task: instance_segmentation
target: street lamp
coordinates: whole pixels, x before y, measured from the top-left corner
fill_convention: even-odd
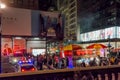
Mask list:
[[[1,64],[2,60],[1,62],[2,56],[1,55],[3,54],[1,53],[2,51],[1,45],[2,46],[1,42],[2,40],[1,41],[2,37],[2,22],[1,24],[2,16],[2,12],[1,14],[2,9],[3,9],[7,6],[1,2],[0,3],[0,74],[2,71],[2,64],[1,66],[2,62]]]

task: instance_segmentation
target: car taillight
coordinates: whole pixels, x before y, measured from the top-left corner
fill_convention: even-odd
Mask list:
[[[35,71],[35,68],[30,69],[33,71]]]
[[[20,70],[23,72],[26,70],[24,69]]]

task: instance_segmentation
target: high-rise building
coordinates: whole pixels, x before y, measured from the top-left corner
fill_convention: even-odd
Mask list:
[[[79,15],[79,20],[81,27],[81,31],[79,32],[84,33],[97,30],[106,28],[110,27],[117,26],[119,25],[118,18],[118,11],[119,13],[118,9],[119,11],[118,5],[118,1],[116,0],[95,0],[93,1],[89,0],[83,1],[85,0],[79,0],[81,4],[80,6],[79,4],[79,12],[80,10]]]
[[[65,15],[65,25],[64,32],[65,40],[76,40],[77,38],[77,4],[76,0],[57,0],[58,2],[58,9],[61,13]]]
[[[61,12],[65,14],[66,18],[65,27],[65,37],[68,38],[69,38],[69,35],[73,37],[72,33],[77,39],[77,41],[88,45],[88,43],[94,43],[99,42],[104,44],[106,45],[110,44],[107,42],[111,42],[111,46],[116,47],[120,47],[119,41],[120,35],[120,17],[119,12],[120,14],[120,1],[118,0],[63,0],[65,1],[58,0],[58,7]]]
[[[120,10],[120,1],[118,0],[91,0],[93,1],[89,0],[78,0],[80,4],[78,8],[79,13],[78,14],[78,19],[79,17],[78,21],[80,26],[80,41],[84,43],[88,43],[92,42],[90,43],[100,42],[106,45],[108,45],[108,44],[115,48],[120,47],[119,38],[120,40],[120,24],[119,19],[120,21],[120,14],[119,16]],[[110,42],[111,42],[111,44],[107,43]]]

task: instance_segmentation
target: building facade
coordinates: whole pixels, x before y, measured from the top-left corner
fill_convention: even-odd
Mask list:
[[[84,46],[89,44],[90,43],[105,43],[103,44],[108,45],[109,42],[111,42],[111,46],[115,47],[119,47],[120,46],[119,43],[120,24],[119,20],[120,20],[119,16],[120,10],[120,5],[119,7],[120,1],[118,0],[93,0],[95,1],[87,0],[66,0],[62,1],[58,0],[58,7],[60,11],[66,15],[65,30],[65,38],[68,39],[76,37],[76,40],[84,45]]]
[[[19,8],[7,7],[4,11],[0,12],[2,13],[1,19],[2,29],[2,42],[1,40],[2,46],[2,52],[6,44],[10,46],[10,48],[16,52],[17,51],[22,49],[27,51],[27,53],[32,53],[32,50],[38,50],[42,49],[46,50],[46,46],[47,38],[49,37],[53,39],[60,40],[58,39],[63,39],[63,36],[62,36],[64,32],[63,33],[64,23],[64,17],[58,12],[49,12],[37,10],[23,9]],[[41,33],[44,33],[44,31],[46,35],[41,35]]]
[[[111,42],[111,46],[116,47],[116,48],[120,46],[119,43],[119,37],[120,39],[119,35],[120,22],[119,23],[120,17],[119,19],[120,5],[119,7],[120,1],[118,0],[95,0],[93,1],[89,0],[83,1],[85,0],[78,0],[81,5],[79,5],[78,12],[79,10],[78,18],[79,16],[78,21],[79,24],[77,25],[80,25],[80,42],[87,43],[91,43],[89,42],[93,43],[100,42],[106,44],[104,45],[108,45],[108,42]]]
[[[58,0],[58,9],[61,13],[65,15],[65,23],[64,34],[65,40],[77,40],[77,4],[76,0],[62,0],[64,1]]]
[[[81,5],[79,5],[79,9],[78,10],[80,11],[78,17],[79,15],[79,21],[81,26],[85,26],[80,28],[82,29],[81,30],[80,33],[83,33],[97,30],[107,28],[112,26],[116,26],[119,25],[117,18],[118,18],[117,15],[118,14],[117,1],[113,0],[103,0],[105,1],[99,0],[93,0],[95,1],[86,0],[88,1],[80,0]]]
[[[27,53],[32,53],[32,50],[35,49],[44,49],[45,51],[46,46],[46,42],[44,38],[41,38],[41,36],[39,36],[40,32],[40,20],[39,16],[41,12],[37,10],[22,9],[18,8],[8,7],[3,11],[1,12],[2,14],[1,19],[2,29],[1,27],[2,31],[2,34],[1,32],[2,36],[1,41],[2,54],[4,54],[4,51],[5,45],[9,45],[9,46],[13,52],[13,53],[20,52],[22,53],[23,50],[27,51]]]

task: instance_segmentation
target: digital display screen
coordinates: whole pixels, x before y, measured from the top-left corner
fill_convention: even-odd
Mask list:
[[[111,39],[116,38],[120,38],[119,33],[120,35],[120,27],[116,26],[108,28],[107,28],[95,31],[84,33],[80,34],[80,38],[82,42],[88,41],[101,40],[107,39],[110,38]]]

